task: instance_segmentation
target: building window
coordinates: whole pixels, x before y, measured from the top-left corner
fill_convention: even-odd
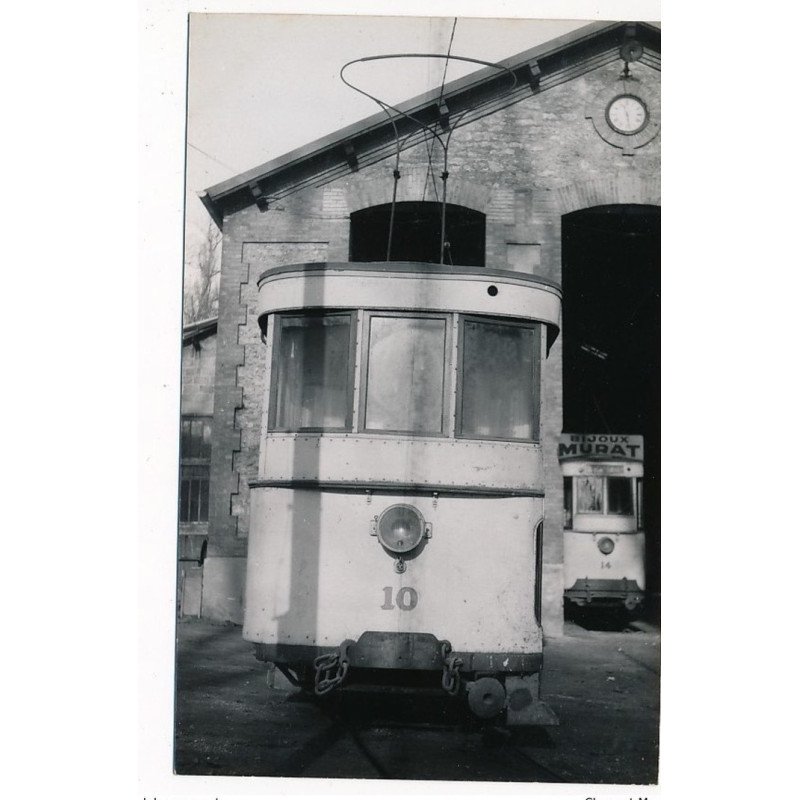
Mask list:
[[[351,214],[350,240],[350,261],[361,262],[404,261],[438,263],[442,260],[441,229],[442,225],[442,206],[440,202],[424,201],[396,202],[392,215],[392,204],[387,204],[369,207]],[[445,216],[445,238],[444,261],[445,265],[485,266],[486,216],[482,213],[463,206],[447,204]],[[393,227],[391,250],[388,254],[388,245],[390,221]]]
[[[368,431],[385,431],[426,435],[440,435],[444,433],[444,393],[447,358],[447,319],[443,317],[411,317],[376,314],[369,316],[364,423],[364,429]]]
[[[190,417],[186,416],[181,419],[179,520],[183,523],[207,522],[209,517],[209,485],[211,446],[211,417]]]
[[[270,413],[270,429],[280,431],[350,430],[352,426],[352,407],[354,328],[351,313],[341,314],[278,316],[274,352],[272,398]]]

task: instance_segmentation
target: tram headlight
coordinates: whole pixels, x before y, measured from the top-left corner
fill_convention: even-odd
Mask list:
[[[414,506],[399,504],[387,508],[380,516],[377,523],[377,535],[380,542],[385,548],[394,553],[407,553],[418,546],[426,532],[426,525],[421,513]]]
[[[615,545],[614,541],[608,537],[604,537],[598,541],[598,548],[604,555],[608,555],[614,551]]]

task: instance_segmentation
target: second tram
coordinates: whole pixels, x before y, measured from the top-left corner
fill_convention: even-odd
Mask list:
[[[645,539],[642,490],[643,478],[643,437],[635,435],[592,434],[563,434],[559,444],[559,455],[564,481],[564,572],[565,600],[577,606],[608,607],[633,611],[643,604],[645,596]]]

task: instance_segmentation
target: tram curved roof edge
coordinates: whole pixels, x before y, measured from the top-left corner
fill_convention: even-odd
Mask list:
[[[373,115],[208,188],[199,196],[213,220],[221,228],[224,214],[255,204],[257,196],[269,200],[287,195],[308,185],[324,185],[349,171],[348,144],[365,166],[394,154],[394,145],[387,147],[387,142],[394,142],[392,122],[383,111]],[[586,70],[597,68],[597,58],[619,59],[618,49],[627,35],[633,34],[645,47],[647,65],[660,70],[660,27],[656,22],[595,22],[498,62],[502,67],[517,72],[522,79],[507,105],[523,98],[515,92],[540,92],[576,77],[581,64],[587,64]],[[473,104],[478,108],[494,101],[498,93],[505,90],[504,76],[499,76],[497,68],[487,67],[446,84],[442,90],[436,88],[400,104],[398,108],[407,114],[419,115],[441,100],[453,109]],[[537,78],[527,74],[535,65]]]
[[[265,270],[259,276],[257,283],[259,287],[266,279],[283,274],[302,272],[347,271],[382,272],[393,273],[402,272],[456,277],[465,275],[502,280],[518,280],[525,283],[537,284],[562,296],[560,283],[541,276],[510,270],[488,269],[481,267],[436,264],[427,262],[391,261],[389,262],[311,262],[283,265]]]
[[[423,262],[317,262],[279,266],[265,271],[258,279],[259,296],[257,315],[262,332],[266,332],[266,321],[270,314],[299,309],[319,308],[393,310],[418,308],[446,313],[452,312],[537,320],[546,326],[548,353],[560,330],[562,293],[559,285],[548,279],[515,271],[443,265]],[[500,297],[504,297],[504,287],[513,289],[497,304],[498,288]],[[420,304],[420,289],[426,285],[424,302]],[[391,291],[387,291],[386,282],[391,282]]]

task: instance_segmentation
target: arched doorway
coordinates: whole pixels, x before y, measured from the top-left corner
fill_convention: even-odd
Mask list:
[[[442,204],[435,202],[416,202],[407,201],[395,203],[392,239],[391,260],[440,263]],[[453,204],[446,204],[445,252],[444,263],[463,266],[485,266],[485,215],[479,211]],[[350,261],[386,261],[392,204],[380,204],[351,213],[350,240]]]
[[[562,217],[563,346],[563,430],[568,432],[591,433],[639,434],[645,438],[645,523],[647,535],[647,592],[654,600],[660,593],[660,207],[648,205],[609,205],[583,209]]]

